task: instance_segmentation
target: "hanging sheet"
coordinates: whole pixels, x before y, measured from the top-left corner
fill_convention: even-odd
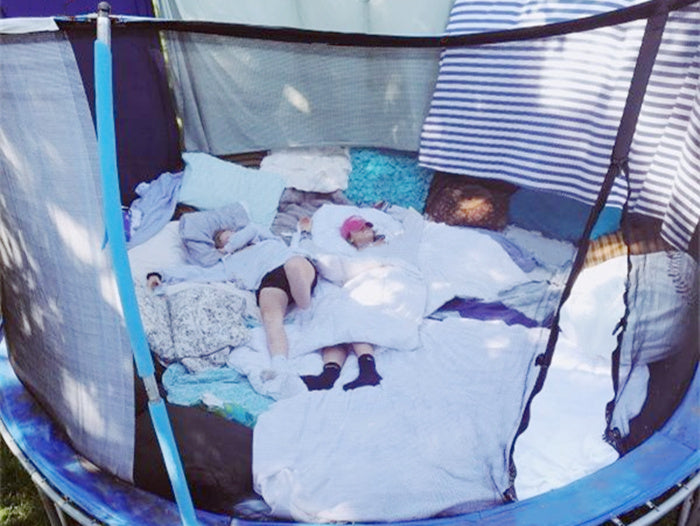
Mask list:
[[[131,355],[108,252],[103,249],[104,233],[96,139],[88,104],[70,43],[63,34],[0,35],[0,187],[0,249],[1,301],[7,342],[13,365],[19,377],[63,426],[76,449],[97,464],[127,480],[131,478],[134,433],[133,378]]]
[[[631,210],[663,220],[662,236],[677,248],[685,250],[700,220],[700,4],[696,3],[682,10],[671,13],[641,111],[630,153],[630,165],[632,185]]]
[[[419,34],[441,34],[445,27],[452,0],[443,0],[427,2],[420,0],[384,0],[380,2],[335,1],[330,3],[325,0],[276,0],[261,2],[257,0],[240,0],[234,3],[227,3],[214,0],[158,0],[160,16],[178,20],[200,20],[270,26],[279,26],[329,31],[408,35]]]
[[[440,170],[507,180],[517,184],[558,193],[592,204],[607,169],[644,26],[644,20],[622,25],[544,39],[444,51],[437,84],[421,136],[420,159],[423,165]],[[669,242],[685,250],[698,222],[700,203],[698,128],[698,78],[699,8],[697,4],[671,14],[640,120],[639,128],[630,156],[633,202],[632,210],[665,219],[664,234]],[[448,33],[467,33],[507,29],[569,20],[633,5],[636,1],[596,2],[587,3],[559,2],[554,9],[525,0],[501,6],[495,2],[456,1],[447,29]],[[626,183],[618,181],[607,204],[621,206],[626,197]]]

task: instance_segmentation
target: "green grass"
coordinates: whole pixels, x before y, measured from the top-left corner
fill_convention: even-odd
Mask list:
[[[36,489],[29,476],[1,439],[0,440],[0,526],[50,526]],[[658,526],[676,526],[680,508],[676,508],[655,524]],[[638,511],[625,515],[626,522],[630,522],[640,515]]]
[[[0,526],[50,526],[36,488],[28,474],[0,438]]]

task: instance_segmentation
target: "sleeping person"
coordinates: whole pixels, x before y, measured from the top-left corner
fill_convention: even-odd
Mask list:
[[[319,375],[303,375],[302,379],[309,390],[323,390],[332,388],[339,376],[342,368],[349,353],[354,352],[358,359],[359,372],[357,378],[343,385],[343,390],[350,390],[365,386],[376,386],[381,382],[382,376],[377,372],[374,356],[374,347],[372,343],[359,341],[350,343],[340,343],[322,347],[323,369]],[[346,218],[340,226],[339,233],[344,240],[357,251],[365,250],[369,247],[385,244],[385,235],[376,232],[372,223],[360,216],[355,214]],[[300,239],[298,243],[311,243],[311,232],[312,220],[308,217],[302,217],[299,222]],[[339,259],[326,260],[324,267],[327,276],[338,281],[337,269],[329,269],[333,261],[339,266],[348,267],[347,263],[343,262]],[[344,285],[353,279],[362,279],[359,272],[340,281]],[[371,264],[366,268],[368,270],[377,265]],[[378,266],[384,266],[386,262],[382,262]]]
[[[282,368],[288,354],[289,345],[284,326],[284,318],[291,305],[307,310],[311,303],[311,296],[317,282],[317,275],[315,267],[302,251],[293,249],[263,226],[252,223],[242,205],[237,203],[223,208],[186,214],[180,221],[179,232],[189,265],[171,268],[161,272],[164,283],[183,280],[206,281],[232,281],[243,289],[255,292],[272,364],[266,374],[271,377]]]
[[[343,386],[343,390],[350,390],[364,386],[374,386],[379,384],[382,378],[376,370],[373,345],[365,342],[356,342],[354,343],[328,346],[322,349],[323,371],[318,375],[303,375],[302,379],[309,390],[323,390],[332,388],[339,376],[343,365],[349,353],[354,352],[358,358],[359,373],[357,378]],[[340,234],[358,249],[383,241],[383,236],[378,236],[372,229],[372,224],[357,216],[351,216],[343,223]],[[302,217],[299,222],[300,231],[310,236],[311,228],[311,217]]]

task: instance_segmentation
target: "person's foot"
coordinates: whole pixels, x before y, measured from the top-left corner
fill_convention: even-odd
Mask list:
[[[305,383],[309,391],[331,389],[338,378],[339,377],[341,368],[339,364],[330,361],[329,363],[325,364],[322,373],[318,375],[307,375],[301,376],[302,381]]]
[[[374,357],[370,354],[363,354],[358,358],[359,370],[359,374],[357,378],[343,386],[344,391],[350,390],[365,386],[375,386],[379,384],[382,378],[377,372]]]

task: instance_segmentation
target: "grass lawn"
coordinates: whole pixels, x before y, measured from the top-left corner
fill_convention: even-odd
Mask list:
[[[50,526],[36,489],[29,476],[1,439],[0,440],[0,526]]]
[[[44,510],[36,489],[30,478],[19,462],[12,454],[0,438],[0,526],[51,526],[45,515]],[[657,522],[657,526],[676,526],[680,508],[676,508],[661,520]]]

